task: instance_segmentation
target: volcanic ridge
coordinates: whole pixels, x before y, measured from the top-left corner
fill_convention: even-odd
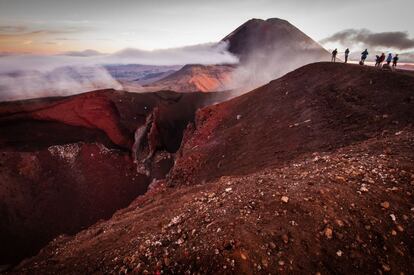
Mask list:
[[[171,168],[154,182],[146,193],[108,219],[100,221],[74,235],[61,235],[44,247],[36,256],[27,259],[9,272],[23,274],[129,273],[142,274],[160,273],[171,274],[249,274],[304,273],[337,274],[386,272],[409,274],[414,267],[413,195],[414,175],[414,76],[350,64],[316,63],[305,66],[248,93],[224,102],[199,109],[193,119],[186,119],[179,145],[169,152],[167,146],[151,146],[151,138],[163,140],[162,123],[156,121],[157,109],[141,119],[143,125],[156,124],[144,130],[148,141],[139,144],[143,151],[154,155],[170,152]],[[98,124],[88,127],[102,129],[110,143],[121,152],[131,150],[130,143],[118,138],[123,131],[128,131],[128,120],[137,115],[128,108],[121,112],[120,107],[136,97],[126,93],[120,98],[111,93],[118,100],[111,101],[118,108],[105,119],[111,120],[118,114],[123,126],[105,128]],[[21,163],[33,163],[18,155],[13,163],[27,178],[40,168],[26,167]],[[36,101],[23,107],[31,114],[38,114]],[[16,120],[21,111],[11,114],[9,105],[1,108]],[[79,122],[71,117],[66,120],[73,126],[79,127]],[[98,178],[92,184],[97,184],[104,179]],[[118,135],[109,135],[115,129]],[[1,164],[4,169],[11,164]],[[203,95],[198,93],[193,100]]]

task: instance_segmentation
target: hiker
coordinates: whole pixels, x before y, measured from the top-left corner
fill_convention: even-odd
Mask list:
[[[380,67],[382,67],[382,63],[383,63],[385,59],[385,55],[383,52],[379,58],[379,62],[378,67],[382,68]]]
[[[364,63],[369,53],[368,52],[366,48],[361,54],[361,58],[360,65],[364,65]]]
[[[379,64],[380,56],[376,55],[375,63],[375,67],[379,66]]]
[[[332,62],[336,62],[336,56],[338,52],[336,48],[332,53],[331,63]]]
[[[396,54],[393,59],[393,63],[392,67],[396,67],[397,65],[398,59],[399,61],[398,54]]]
[[[388,66],[389,66],[393,58],[391,53],[389,53],[386,60]]]
[[[348,61],[348,58],[350,51],[348,47],[345,51],[345,63],[349,62]]]

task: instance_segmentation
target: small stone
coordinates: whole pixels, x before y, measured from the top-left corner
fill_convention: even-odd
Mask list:
[[[276,246],[274,242],[270,242],[269,245],[271,249],[275,249],[276,247]]]
[[[391,269],[389,265],[383,264],[382,267],[384,271],[389,272]]]
[[[289,238],[287,234],[283,234],[285,235],[282,235],[282,239],[285,244],[287,244],[289,242]]]
[[[232,190],[232,188],[230,187],[228,188],[227,189],[226,187],[225,192],[231,192]]]
[[[390,205],[389,202],[385,201],[380,204],[384,209],[388,209]]]
[[[395,222],[396,220],[396,216],[394,214],[390,214],[391,219]]]
[[[341,257],[343,255],[343,251],[339,250],[336,252],[336,253],[338,257]]]
[[[268,267],[268,260],[266,258],[262,258],[262,262],[261,260],[263,266],[266,268]]]
[[[164,259],[164,264],[167,266],[169,266],[170,262],[169,258],[167,257],[165,258]]]
[[[281,199],[282,202],[287,203],[288,203],[289,199],[287,196],[282,196]]]
[[[397,227],[398,231],[403,232],[404,230],[404,229],[401,225],[397,225]]]
[[[332,239],[333,231],[330,227],[326,227],[324,233],[324,235],[327,237],[325,238]]]
[[[279,261],[278,262],[279,267],[280,266],[284,266],[285,262],[281,260]]]
[[[336,223],[339,227],[343,227],[344,225],[343,221],[342,221],[338,219],[335,221]]]
[[[397,234],[398,233],[394,230],[391,230],[391,235],[396,236]]]
[[[183,244],[184,242],[185,241],[181,238],[179,239],[175,242],[179,245]]]
[[[246,256],[243,252],[240,252],[240,255],[243,260],[247,260],[248,256],[247,258],[247,254]]]

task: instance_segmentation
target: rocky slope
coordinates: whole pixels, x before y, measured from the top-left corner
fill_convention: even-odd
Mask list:
[[[412,123],[414,118],[413,101],[413,77],[402,73],[394,73],[356,65],[351,65],[324,63],[317,63],[305,66],[249,93],[222,104],[212,106],[199,111],[194,127],[189,128],[185,143],[181,149],[172,174],[172,183],[179,184],[213,180],[223,175],[248,173],[293,159],[300,155],[317,151],[324,151],[342,147],[388,131],[394,131]]]
[[[73,237],[60,236],[43,249],[36,257],[25,260],[13,272],[31,274],[65,273],[109,273],[228,274],[308,273],[321,274],[380,273],[408,274],[413,270],[414,244],[413,220],[414,146],[414,78],[408,75],[352,65],[319,63],[306,66],[245,95],[199,111],[193,126],[188,127],[172,172],[167,182],[160,182],[152,189],[107,221],[99,222]]]
[[[14,102],[0,103],[0,244],[0,265],[15,263],[25,257],[31,255],[53,238],[62,233],[73,234],[101,219],[107,219],[118,209],[126,207],[134,198],[145,193],[152,180],[163,178],[172,166],[172,155],[180,146],[183,132],[187,124],[194,119],[196,109],[222,99],[226,95],[220,94],[209,95],[196,93],[183,95],[172,92],[162,92],[146,94],[136,94],[111,90],[101,90],[69,97],[48,98]]]

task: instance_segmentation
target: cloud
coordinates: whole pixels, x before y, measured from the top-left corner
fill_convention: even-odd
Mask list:
[[[86,57],[99,56],[104,55],[104,54],[98,51],[90,49],[86,49],[88,50],[80,51],[72,51],[66,52],[60,55],[68,56],[77,57]]]
[[[75,26],[55,28],[35,28],[27,26],[19,25],[14,26],[12,25],[0,25],[0,42],[7,43],[5,42],[14,43],[19,43],[19,41],[26,45],[32,43],[24,43],[27,41],[32,41],[41,38],[45,39],[49,38],[50,39],[57,35],[68,35],[80,33],[92,30],[90,27],[79,26]]]
[[[409,49],[414,48],[414,39],[410,38],[409,37],[407,32],[402,32],[398,31],[394,32],[381,32],[375,33],[370,31],[366,29],[347,29],[336,33],[320,41],[322,44],[333,43],[339,43],[343,45],[363,44],[368,47],[376,48],[383,47],[391,48],[401,50],[405,50]]]
[[[27,30],[27,27],[18,25],[20,26],[4,25],[0,25],[0,34],[8,34],[19,33],[23,32]]]
[[[72,66],[70,67],[62,67],[49,71],[19,71],[0,74],[0,101],[14,100],[41,97],[70,95],[94,90],[108,88],[121,89],[122,87],[117,81],[113,79],[106,69],[100,66]]]
[[[228,44],[224,41],[219,43],[209,43],[183,47],[149,51],[137,49],[125,49],[108,56],[108,61],[114,60],[118,62],[127,63],[134,63],[150,65],[171,65],[198,64],[222,64],[224,63],[233,64],[238,62],[238,58],[228,51]]]

